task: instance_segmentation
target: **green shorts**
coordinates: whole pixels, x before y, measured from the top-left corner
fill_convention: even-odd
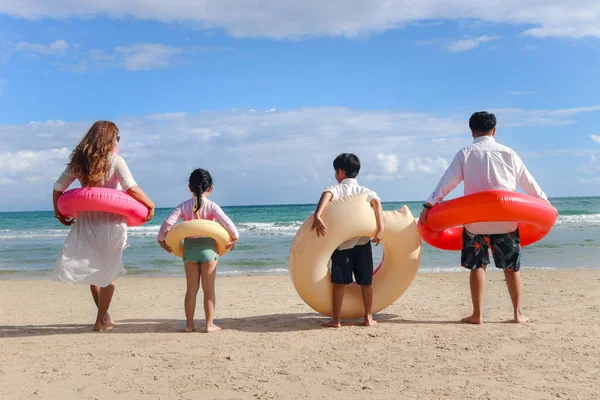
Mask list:
[[[186,238],[184,241],[184,247],[183,262],[190,261],[197,263],[203,263],[213,261],[217,261],[219,258],[216,248],[216,243],[214,239],[210,238]]]

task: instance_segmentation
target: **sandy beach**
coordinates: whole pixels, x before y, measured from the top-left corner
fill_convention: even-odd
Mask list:
[[[505,322],[513,315],[501,272],[489,272],[484,326],[470,326],[456,322],[471,311],[467,273],[419,274],[407,292],[394,304],[376,317],[380,324],[374,328],[361,327],[358,321],[350,321],[340,330],[320,328],[323,318],[311,311],[297,295],[288,276],[222,277],[217,280],[217,321],[225,330],[216,334],[180,333],[184,326],[183,308],[184,280],[173,278],[127,278],[119,280],[111,312],[119,326],[113,332],[91,333],[94,308],[87,287],[44,281],[0,281],[0,399],[223,399],[332,398],[499,399],[591,399],[599,397],[600,365],[600,270],[524,272],[524,309],[531,322],[521,325]],[[202,326],[203,314],[199,301],[196,324]]]

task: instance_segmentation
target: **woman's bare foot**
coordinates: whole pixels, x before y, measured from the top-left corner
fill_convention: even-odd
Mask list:
[[[473,324],[482,324],[483,322],[483,318],[480,316],[471,315],[471,316],[463,318],[461,321],[464,323]]]
[[[514,321],[516,323],[525,323],[529,321],[529,318],[525,317],[522,312],[522,311],[519,310],[515,312]]]
[[[114,325],[109,325],[105,324],[102,322],[96,322],[96,323],[93,328],[93,331],[96,332],[105,331],[109,331],[113,329],[114,327]]]
[[[377,321],[375,321],[372,316],[373,315],[366,315],[364,321],[364,326],[371,327],[377,325]]]
[[[107,326],[111,326],[114,327],[115,325],[115,324],[111,317],[107,312],[104,318],[103,317],[102,323]]]
[[[195,326],[191,325],[193,326],[186,326],[185,331],[187,333],[193,332],[195,330]]]
[[[331,319],[332,320],[322,323],[322,326],[327,327],[336,328],[340,328],[341,326],[341,324],[339,320]]]
[[[206,325],[206,333],[212,333],[217,332],[222,330],[222,328],[218,326],[213,323]]]

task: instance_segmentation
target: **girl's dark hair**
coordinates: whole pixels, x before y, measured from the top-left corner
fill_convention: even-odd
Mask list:
[[[213,182],[210,173],[206,170],[199,168],[193,171],[190,176],[189,181],[189,185],[194,193],[197,197],[197,202],[194,209],[194,213],[201,209],[202,203],[202,194],[208,190],[212,186]]]

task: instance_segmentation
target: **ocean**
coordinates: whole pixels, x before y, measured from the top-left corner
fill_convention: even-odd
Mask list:
[[[271,206],[248,206],[222,207],[240,230],[241,239],[235,250],[222,258],[218,265],[218,275],[252,275],[287,274],[288,257],[291,243],[298,228],[315,209],[315,205],[275,205]],[[540,242],[525,248],[522,258],[523,268],[567,269],[572,268],[600,268],[600,197],[551,198],[550,201],[560,212],[557,222],[551,233]],[[69,229],[59,224],[50,211],[37,212],[0,212],[0,279],[37,279],[50,277],[55,262]],[[155,241],[160,225],[171,209],[156,209],[155,218],[145,226],[130,228],[128,242],[130,246],[124,250],[124,263],[129,276],[183,276],[182,261],[163,251]],[[424,243],[420,272],[460,271],[460,253],[437,250]],[[417,218],[423,202],[384,202],[384,210],[395,210],[406,204]],[[375,263],[380,261],[382,250],[380,245],[374,252]]]

